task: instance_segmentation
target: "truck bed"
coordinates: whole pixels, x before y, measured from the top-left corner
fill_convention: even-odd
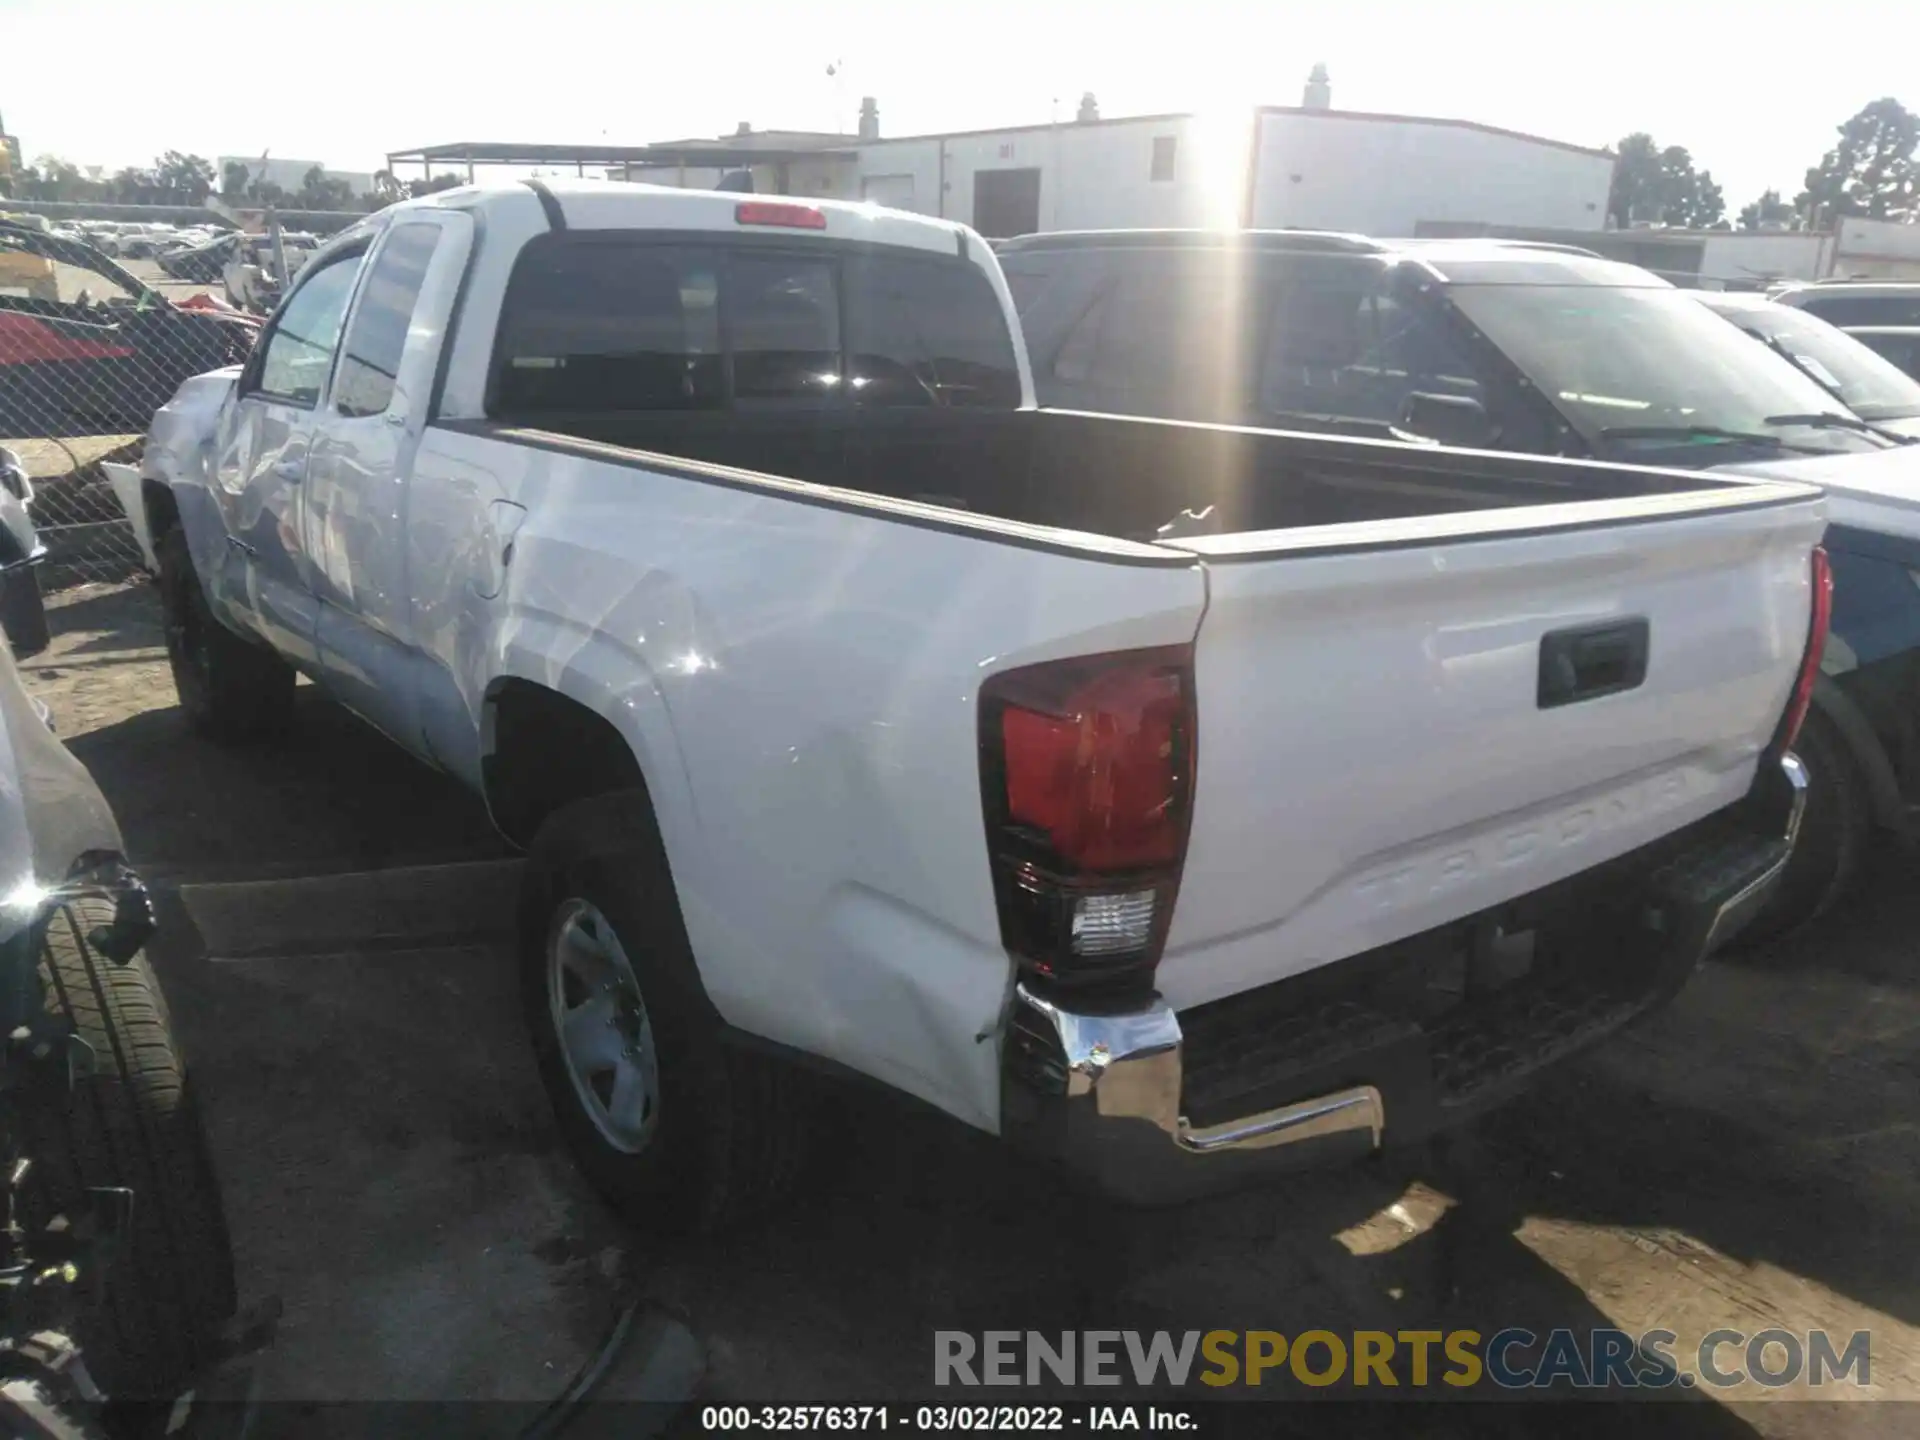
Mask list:
[[[534,430],[899,499],[919,500],[1006,520],[1131,540],[1242,534],[1509,509],[1737,490],[1732,483],[1687,473],[1356,439],[1064,411],[903,410],[686,415],[659,412],[539,416]]]

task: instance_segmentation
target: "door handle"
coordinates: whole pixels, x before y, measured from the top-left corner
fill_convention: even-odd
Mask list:
[[[1625,620],[1550,632],[1541,640],[1537,689],[1537,707],[1542,709],[1583,702],[1637,688],[1646,681],[1650,644],[1650,625],[1645,617],[1635,617]]]
[[[294,458],[281,458],[272,464],[271,470],[275,477],[288,482],[297,483],[303,480],[306,470],[306,462],[304,457]]]

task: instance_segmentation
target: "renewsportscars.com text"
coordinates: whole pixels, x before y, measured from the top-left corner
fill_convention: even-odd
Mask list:
[[[1513,1326],[1484,1334],[1475,1330],[1329,1331],[1228,1331],[934,1332],[934,1381],[941,1386],[1100,1385],[1246,1387],[1276,1386],[1453,1387],[1624,1389],[1851,1384],[1863,1388],[1871,1383],[1871,1333],[1714,1330],[1682,1349],[1676,1332],[1656,1329],[1636,1335],[1617,1329],[1531,1331]]]

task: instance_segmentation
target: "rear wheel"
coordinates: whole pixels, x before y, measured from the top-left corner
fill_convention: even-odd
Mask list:
[[[1796,845],[1774,890],[1750,925],[1736,938],[1735,950],[1747,950],[1791,933],[1824,914],[1848,893],[1857,876],[1872,833],[1872,816],[1865,781],[1839,729],[1816,709],[1808,714],[1793,749],[1807,770],[1808,782],[1805,808]]]
[[[168,655],[182,709],[195,730],[222,742],[243,742],[283,731],[291,715],[296,678],[292,668],[271,652],[234,634],[213,616],[194,570],[184,531],[176,525],[163,533],[155,545]]]
[[[521,911],[521,989],[536,1060],[563,1135],[583,1172],[605,1199],[637,1225],[680,1232],[722,1229],[769,1206],[787,1191],[801,1166],[810,1129],[811,1087],[779,1062],[723,1042],[720,1023],[698,991],[694,964],[664,853],[643,792],[602,795],[562,808],[544,823],[530,848]]]
[[[68,1079],[63,1065],[42,1065],[16,1095],[25,1153],[35,1164],[28,1187],[47,1214],[83,1214],[90,1187],[125,1187],[133,1190],[132,1228],[93,1286],[76,1328],[89,1372],[112,1400],[171,1399],[216,1353],[220,1331],[236,1309],[235,1277],[225,1214],[196,1105],[157,982],[143,954],[122,966],[96,952],[86,937],[113,918],[112,902],[82,897],[51,913],[42,958],[47,1005],[93,1053],[92,1071]]]

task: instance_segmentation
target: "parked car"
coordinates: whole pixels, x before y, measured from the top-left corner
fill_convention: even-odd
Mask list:
[[[172,666],[186,715],[211,737],[244,741],[286,723],[296,671],[485,798],[497,826],[529,852],[522,899],[521,990],[540,1068],[567,1140],[601,1190],[653,1226],[715,1224],[776,1190],[798,1157],[804,1096],[776,1056],[867,1075],[1138,1199],[1168,1199],[1421,1137],[1482,1110],[1669,997],[1762,900],[1789,853],[1804,778],[1788,750],[1812,686],[1827,605],[1818,490],[1591,463],[1037,410],[1000,267],[965,226],[863,206],[559,181],[482,187],[386,208],[315,255],[243,366],[192,379],[156,420],[144,459]]]
[[[278,304],[282,294],[279,266],[284,263],[288,278],[295,277],[312,256],[316,248],[307,237],[282,236],[279,260],[276,260],[272,239],[266,236],[245,236],[229,252],[221,277],[228,303],[247,312],[263,315],[270,313]]]
[[[233,255],[239,251],[245,237],[232,231],[197,245],[171,251],[158,257],[157,263],[162,273],[172,279],[201,283],[215,283],[220,280],[223,269]]]
[[[0,1026],[11,1039],[0,1056],[0,1134],[8,1159],[0,1181],[7,1213],[0,1258],[10,1282],[0,1289],[0,1342],[8,1350],[8,1386],[0,1409],[23,1405],[35,1423],[9,1428],[9,1434],[99,1435],[96,1387],[115,1401],[170,1402],[222,1356],[224,1329],[235,1308],[234,1270],[222,1204],[187,1074],[157,980],[142,950],[155,925],[153,908],[100,790],[50,729],[48,712],[24,688],[14,662],[49,643],[34,568],[42,553],[26,513],[27,480],[16,456],[0,448],[0,759]]]
[[[10,262],[33,264],[50,272],[47,281],[20,292],[0,287],[0,436],[18,437],[140,433],[186,377],[245,358],[258,325],[245,316],[181,309],[96,249],[0,223],[0,277]]]
[[[115,253],[122,258],[150,259],[160,250],[172,244],[178,233],[173,225],[162,222],[157,222],[130,232],[124,232],[119,236]]]
[[[1695,299],[1646,271],[1564,246],[1497,241],[1392,241],[1309,233],[1113,231],[1024,237],[1004,243],[999,255],[1019,304],[1040,403],[1073,408],[1408,439],[1455,446],[1789,476],[1811,465],[1869,530],[1920,498],[1920,453],[1855,414],[1803,371],[1719,321]],[[1920,802],[1920,591],[1902,576],[1896,594],[1848,532],[1829,542],[1838,589],[1834,633],[1799,752],[1812,773],[1808,822],[1788,873],[1749,939],[1810,920],[1846,892],[1876,827],[1908,835],[1907,797]],[[1891,628],[1880,617],[1895,602],[1913,614]]]
[[[1807,310],[1780,305],[1758,294],[1717,291],[1691,291],[1695,299],[1780,355],[1839,400],[1849,412],[1898,437],[1920,440],[1920,383],[1861,341]]]
[[[1849,280],[1788,284],[1772,294],[1775,302],[1807,311],[1845,330],[1858,326],[1920,326],[1920,282],[1870,281]]]
[[[1920,326],[1856,326],[1845,332],[1910,376],[1920,379]]]
[[[1920,377],[1920,282],[1837,281],[1787,286],[1773,296],[1780,303],[1807,311],[1847,331],[1911,376]]]

